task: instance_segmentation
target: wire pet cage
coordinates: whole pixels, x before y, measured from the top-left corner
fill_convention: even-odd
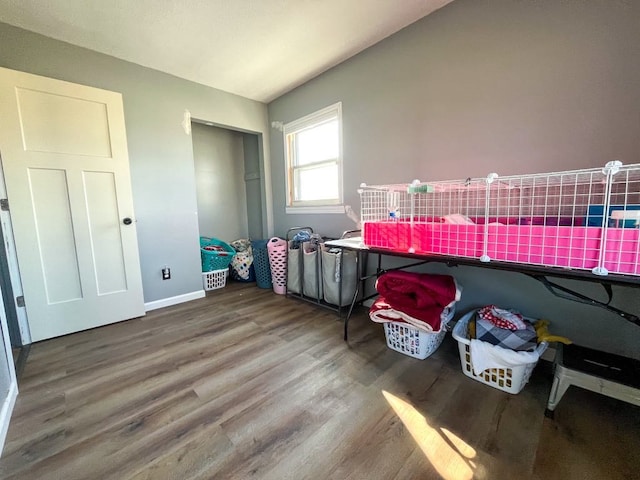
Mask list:
[[[610,162],[603,168],[499,177],[496,173],[486,177],[438,182],[368,186],[363,184],[360,189],[364,244],[368,246],[404,252],[474,258],[485,262],[496,261],[587,270],[599,275],[610,273],[640,275],[639,255],[640,213],[640,164],[624,166],[619,162]]]

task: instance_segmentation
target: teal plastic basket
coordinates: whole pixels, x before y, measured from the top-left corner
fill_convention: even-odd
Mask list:
[[[230,245],[220,239],[204,237],[200,237],[201,258],[202,266],[202,272],[209,272],[228,268],[236,252]]]
[[[251,242],[253,254],[253,266],[255,271],[256,283],[259,288],[272,289],[272,276],[269,261],[267,246],[267,240],[256,240]]]

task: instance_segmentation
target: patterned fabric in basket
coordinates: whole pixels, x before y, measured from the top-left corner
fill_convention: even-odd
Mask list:
[[[519,313],[513,310],[508,310],[499,308],[494,305],[489,305],[478,310],[478,316],[483,319],[488,321],[497,327],[510,330],[522,330],[527,328],[527,326],[523,319],[523,316]]]
[[[517,351],[533,351],[537,346],[537,337],[535,329],[531,323],[524,321],[527,325],[525,329],[517,330],[511,330],[498,327],[493,324],[489,321],[483,319],[478,316],[476,318],[476,338],[490,344]]]

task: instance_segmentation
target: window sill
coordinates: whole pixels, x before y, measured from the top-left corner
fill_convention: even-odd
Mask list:
[[[345,214],[345,209],[344,205],[327,205],[325,206],[310,206],[290,207],[286,207],[286,214]]]

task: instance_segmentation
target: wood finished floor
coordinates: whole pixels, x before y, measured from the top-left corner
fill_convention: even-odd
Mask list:
[[[233,283],[203,299],[148,313],[146,317],[34,344],[19,383],[20,392],[0,464],[0,478],[7,479],[364,479],[640,479],[640,408],[572,387],[557,408],[555,422],[543,416],[550,385],[549,365],[539,365],[526,389],[516,397],[473,381],[461,373],[455,341],[449,335],[433,357],[420,361],[387,349],[382,327],[368,321],[364,310],[352,318],[349,344],[341,340],[342,322],[331,312],[245,284]]]

